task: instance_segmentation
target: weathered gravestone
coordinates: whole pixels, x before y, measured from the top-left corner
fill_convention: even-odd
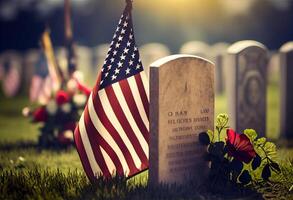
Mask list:
[[[280,51],[281,73],[281,85],[281,119],[280,117],[281,123],[281,137],[288,139],[293,139],[293,42],[288,42],[281,47]]]
[[[152,64],[150,68],[150,153],[149,176],[150,184],[169,183],[186,184],[192,181],[198,184],[202,182],[206,179],[208,171],[208,164],[203,157],[207,148],[199,144],[198,139],[199,133],[210,129],[213,130],[214,118],[214,65],[210,62],[199,57],[188,55],[173,55],[161,59]]]
[[[260,136],[264,136],[266,133],[266,107],[267,63],[268,61],[267,50],[265,46],[259,42],[247,40],[248,41],[243,41],[237,42],[229,47],[228,54],[225,59],[226,81],[226,85],[228,101],[228,108],[230,119],[230,126],[238,132],[242,132],[246,129],[255,129]]]
[[[217,94],[222,94],[224,91],[224,81],[225,77],[223,72],[224,56],[226,55],[229,45],[230,44],[221,42],[222,43],[217,43],[212,46],[211,45],[210,54],[211,59],[215,64],[215,90]]]

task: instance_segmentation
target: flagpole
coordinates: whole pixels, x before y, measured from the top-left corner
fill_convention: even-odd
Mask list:
[[[126,1],[126,5],[127,5],[129,10],[132,10],[132,6],[133,0],[124,0]]]
[[[64,29],[65,37],[65,45],[67,49],[67,56],[68,70],[68,74],[70,78],[72,74],[76,69],[76,55],[74,50],[73,37],[72,25],[71,16],[71,0],[64,0],[64,25],[65,31]]]

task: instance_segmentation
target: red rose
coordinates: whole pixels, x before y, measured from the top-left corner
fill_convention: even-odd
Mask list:
[[[243,162],[248,163],[256,156],[256,153],[248,137],[244,134],[239,134],[235,132],[235,131],[231,129],[227,129],[227,137],[226,142],[228,153],[228,155],[233,157],[238,160]]]
[[[57,92],[56,97],[56,101],[58,105],[61,105],[70,101],[70,97],[65,91],[61,90]]]
[[[48,116],[47,112],[45,108],[46,107],[41,107],[39,108],[38,108],[34,111],[32,115],[33,117],[33,121],[36,122],[45,122],[47,120]]]

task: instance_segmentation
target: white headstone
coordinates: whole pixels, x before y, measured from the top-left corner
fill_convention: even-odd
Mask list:
[[[199,133],[209,130],[213,130],[214,118],[214,64],[206,60],[199,57],[188,55],[173,55],[161,59],[151,64],[150,71],[150,150],[149,179],[150,183],[155,185],[161,183],[174,184],[172,183],[183,184],[187,184],[191,181],[196,184],[200,184],[207,178],[208,170],[208,164],[203,157],[206,152],[206,147],[200,145],[198,139]]]

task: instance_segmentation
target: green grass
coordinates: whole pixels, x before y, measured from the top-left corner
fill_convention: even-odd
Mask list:
[[[148,172],[145,172],[128,181],[117,178],[111,181],[99,180],[95,184],[91,184],[86,177],[77,153],[74,148],[60,151],[48,150],[40,150],[35,147],[38,135],[38,126],[31,123],[20,114],[23,107],[29,105],[29,100],[25,97],[19,97],[12,99],[6,99],[0,96],[0,199],[43,199],[152,199],[228,199],[233,197],[222,196],[218,194],[210,194],[194,186],[186,187],[181,187],[175,186],[169,187],[162,185],[157,188],[152,188],[147,185]],[[266,199],[293,199],[293,194],[289,190],[293,183],[293,168],[292,164],[293,156],[293,149],[289,149],[285,147],[280,147],[278,153],[278,157],[284,176],[280,176],[274,175],[271,183],[258,185],[254,189],[261,193]],[[271,77],[268,92],[268,105],[267,121],[268,137],[272,139],[277,139],[279,135],[279,99],[278,82],[276,77]],[[216,97],[216,114],[227,112],[226,96],[222,95]]]
[[[0,96],[0,141],[11,142],[23,140],[24,141],[37,141],[38,131],[38,127],[36,126],[32,126],[28,119],[24,118],[22,115],[22,109],[26,106],[30,105],[28,99],[25,97],[19,97],[12,99],[5,99],[1,94]]]

